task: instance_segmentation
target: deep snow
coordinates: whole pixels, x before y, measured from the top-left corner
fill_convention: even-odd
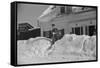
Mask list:
[[[96,36],[90,36],[92,37],[84,35],[66,34],[63,38],[55,42],[56,43],[52,45],[52,48],[51,45],[51,39],[50,39],[43,37],[31,38],[28,40],[18,40],[17,43],[17,47],[18,51],[17,49],[18,64],[28,64],[43,63],[61,62],[77,61],[96,60]]]

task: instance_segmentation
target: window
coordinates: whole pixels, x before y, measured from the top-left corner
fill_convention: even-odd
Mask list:
[[[81,35],[83,35],[83,27],[81,25]]]
[[[72,13],[72,7],[70,6],[66,6],[66,14],[68,14]]]
[[[65,6],[61,7],[60,11],[62,15],[63,14],[65,13]]]
[[[75,27],[75,33],[76,35],[80,35],[80,27]]]
[[[72,27],[72,30],[71,34],[82,35],[83,35],[83,27],[82,26],[80,27]]]
[[[85,35],[88,35],[88,26],[85,26]]]
[[[89,33],[89,37],[90,36],[96,35],[96,28],[95,27],[97,26],[94,25],[90,25],[92,26],[88,26]]]
[[[75,34],[75,27],[72,27],[71,31],[72,30],[70,33],[71,34]]]

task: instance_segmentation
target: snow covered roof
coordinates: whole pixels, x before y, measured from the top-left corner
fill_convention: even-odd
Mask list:
[[[50,5],[38,18],[38,20],[47,21],[48,21],[54,18],[56,15],[58,11],[57,9],[59,8],[57,8],[53,5]]]
[[[63,14],[59,11],[62,9],[60,9],[62,6],[60,6],[50,5],[38,18],[39,21],[42,22],[47,22],[52,20],[56,18],[58,16],[56,15]],[[78,13],[90,10],[92,9],[88,7],[82,7],[72,6],[71,5],[72,12],[70,13]],[[65,13],[67,13],[68,9],[66,8],[71,6],[64,6],[63,7],[65,7]]]
[[[48,7],[42,14],[42,15],[39,16],[42,17],[52,12],[52,8],[55,6],[52,6],[52,5]]]

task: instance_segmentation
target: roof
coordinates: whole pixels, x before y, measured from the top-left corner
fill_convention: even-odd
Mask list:
[[[45,22],[52,21],[54,19],[63,15],[68,15],[69,16],[71,14],[71,15],[74,14],[79,14],[84,13],[89,11],[94,10],[94,8],[88,7],[78,7],[72,6],[71,10],[72,8],[72,12],[73,13],[67,14],[60,14],[59,10],[60,12],[60,9],[59,8],[63,6],[60,6],[56,6],[56,7],[52,5],[50,6],[39,16],[38,20],[41,22]],[[68,6],[64,6],[65,7],[70,7]],[[65,9],[65,11],[66,11],[66,10]]]
[[[29,29],[35,28],[28,23],[21,23],[19,24],[18,25],[18,31],[27,31]]]

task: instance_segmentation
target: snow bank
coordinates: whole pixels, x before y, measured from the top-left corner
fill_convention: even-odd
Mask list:
[[[82,56],[82,55],[87,56],[96,56],[96,36],[92,36],[92,37],[84,35],[79,36],[77,35],[71,34],[73,35],[65,35],[62,39],[57,41],[56,43],[55,41],[54,47],[54,51],[52,51],[56,53],[54,54],[57,54],[62,53],[63,55],[63,53],[67,55],[68,54],[76,54],[76,53]]]
[[[85,59],[85,60],[90,58],[93,57],[91,58],[96,59],[96,36],[92,36],[80,35],[80,36],[72,34],[71,35],[67,34],[63,37],[63,38],[55,42],[55,44],[51,46],[51,39],[50,39],[43,37],[32,38],[28,40],[26,40],[20,41],[20,40],[17,42],[18,48],[17,47],[18,51],[18,62],[21,63],[25,62],[28,63],[28,61],[32,63],[33,61],[34,63],[33,59],[37,61],[37,60],[42,57],[42,60],[44,56],[45,59],[43,60],[46,60],[46,58],[50,58],[51,57],[50,61],[52,58],[54,62],[55,59],[52,57],[56,57],[56,61],[58,57],[58,59],[59,59],[63,57],[67,62],[70,58],[72,60],[74,58],[73,62],[74,61],[76,60],[77,62],[76,58],[80,58],[81,62],[84,57]],[[38,58],[38,59],[35,58],[39,57]]]
[[[28,40],[18,41],[18,53],[22,52],[22,53],[26,52],[30,52],[26,54],[29,55],[29,54],[32,56],[41,56],[39,57],[46,55],[45,51],[46,53],[46,49],[49,49],[47,48],[51,46],[50,40],[51,41],[50,39],[42,37],[38,37],[36,38],[32,38]],[[31,53],[32,54],[30,54],[30,53]]]

